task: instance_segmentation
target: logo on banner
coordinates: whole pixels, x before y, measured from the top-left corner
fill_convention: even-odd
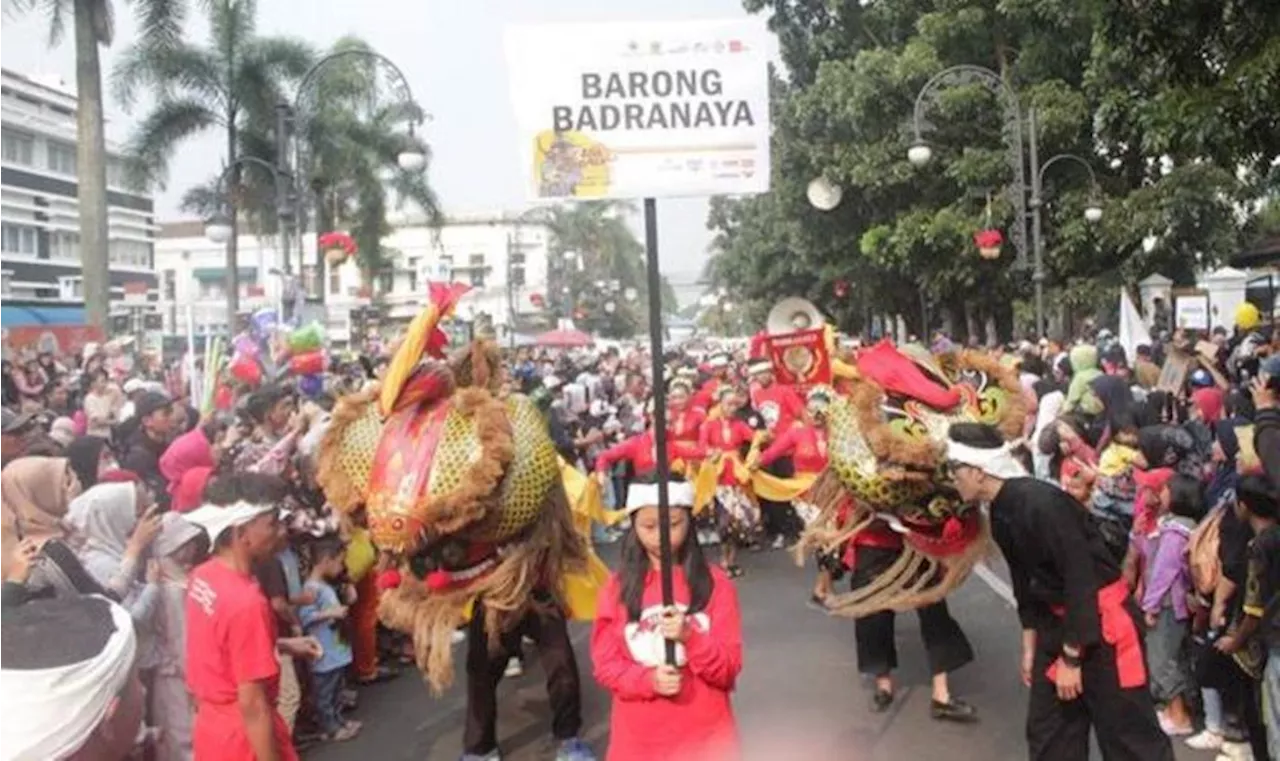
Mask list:
[[[832,378],[830,357],[826,345],[824,328],[807,330],[767,336],[764,340],[766,353],[772,362],[779,381],[790,385],[807,386],[830,383]]]

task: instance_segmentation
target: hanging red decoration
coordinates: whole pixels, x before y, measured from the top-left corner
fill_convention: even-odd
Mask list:
[[[985,259],[995,259],[999,257],[1003,243],[1003,235],[999,229],[984,229],[976,233],[973,238],[981,257]]]
[[[575,320],[582,320],[586,318],[587,314],[586,310],[579,308],[574,311],[573,315]]]
[[[542,294],[538,293],[532,293],[529,297],[531,304],[536,308],[540,309],[545,305],[545,300]]]
[[[848,281],[842,279],[835,282],[834,287],[834,294],[837,298],[844,299],[848,294],[850,286]]]
[[[318,245],[325,255],[326,261],[332,265],[339,265],[349,257],[357,254],[358,248],[354,240],[349,234],[339,231],[332,231],[319,236]]]

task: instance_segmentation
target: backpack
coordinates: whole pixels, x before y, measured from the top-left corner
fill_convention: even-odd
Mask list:
[[[1212,597],[1222,571],[1219,555],[1220,537],[1220,528],[1224,510],[1231,507],[1225,506],[1213,512],[1193,530],[1188,540],[1186,551],[1193,590],[1201,595]]]

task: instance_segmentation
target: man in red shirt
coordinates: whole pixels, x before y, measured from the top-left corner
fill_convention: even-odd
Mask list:
[[[752,359],[748,366],[751,405],[763,420],[771,438],[778,438],[790,430],[803,415],[805,406],[798,392],[793,387],[776,383],[772,362],[767,358]],[[802,526],[791,504],[760,499],[762,520],[766,536],[773,536],[773,549],[780,549],[787,543],[797,541]],[[764,470],[771,474],[785,479],[794,475],[794,464],[791,456],[781,456]]]
[[[277,647],[303,657],[319,657],[319,646],[312,638],[277,639],[274,612],[251,572],[255,563],[273,557],[282,530],[276,505],[241,501],[226,506],[206,505],[185,516],[207,530],[213,547],[213,556],[191,573],[186,604],[187,648],[187,682],[198,706],[192,735],[195,761],[298,761],[288,727],[275,707],[281,669],[276,654]]]

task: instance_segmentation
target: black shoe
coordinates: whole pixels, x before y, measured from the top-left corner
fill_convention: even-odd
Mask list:
[[[974,722],[978,720],[976,708],[958,699],[952,698],[949,702],[945,703],[935,700],[931,700],[931,715],[933,719],[943,721],[950,721],[962,723]]]
[[[893,692],[884,690],[877,689],[873,695],[872,706],[873,713],[883,713],[892,705],[894,698]]]

